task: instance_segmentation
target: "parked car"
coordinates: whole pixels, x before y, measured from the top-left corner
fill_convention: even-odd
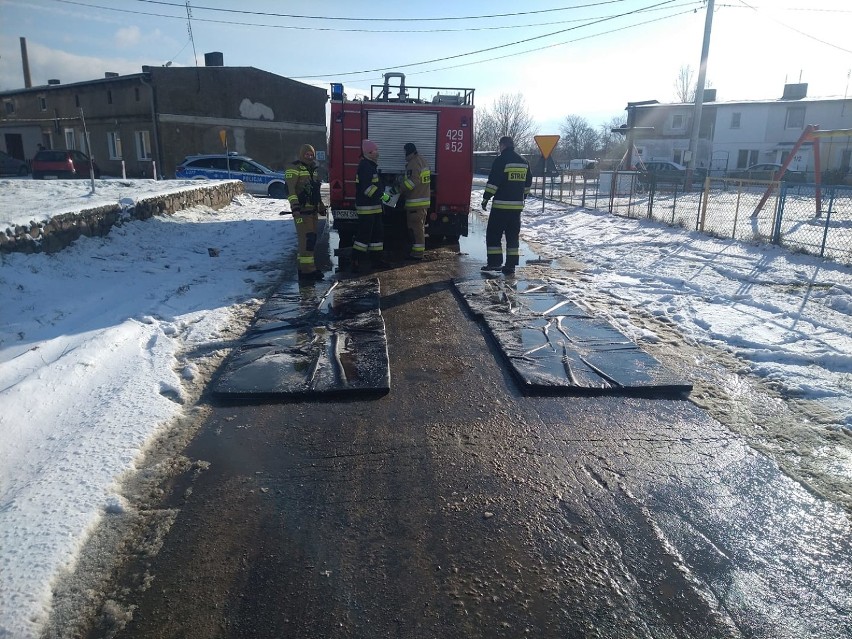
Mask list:
[[[675,162],[669,161],[649,161],[639,164],[639,183],[646,185],[652,183],[668,185],[675,185],[682,186],[686,183],[687,167]],[[707,176],[707,169],[697,168],[693,172],[692,185],[699,185],[703,183]]]
[[[0,151],[0,175],[7,175],[26,176],[30,170],[28,164],[24,161],[13,157],[4,152]]]
[[[562,165],[563,170],[578,171],[587,171],[595,169],[597,167],[598,161],[593,159],[572,159],[566,164]]]
[[[44,179],[73,178],[84,179],[89,178],[93,168],[95,178],[100,178],[101,172],[95,161],[90,159],[86,154],[76,150],[67,150],[45,149],[37,152],[32,161],[32,179]]]
[[[756,180],[765,181],[774,181],[780,172],[782,165],[775,163],[758,163],[750,166],[744,169],[740,169],[729,173],[727,177],[738,179]],[[787,169],[780,180],[786,182],[791,182],[802,183],[807,181],[807,174],[802,171],[798,171]]]
[[[232,153],[227,155],[223,154],[208,154],[187,156],[176,168],[175,175],[176,179],[213,179],[217,180],[238,179],[244,182],[247,192],[256,195],[268,195],[269,197],[281,199],[286,198],[288,193],[284,174],[273,170],[247,156]]]

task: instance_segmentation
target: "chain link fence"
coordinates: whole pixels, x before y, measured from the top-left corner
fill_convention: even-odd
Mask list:
[[[605,211],[626,217],[650,219],[717,237],[747,242],[775,243],[793,251],[816,255],[852,266],[852,186],[803,184],[723,178],[711,178],[689,190],[682,182],[663,183],[648,179],[636,172],[616,172],[576,171],[549,178],[535,178],[532,194],[575,206]]]

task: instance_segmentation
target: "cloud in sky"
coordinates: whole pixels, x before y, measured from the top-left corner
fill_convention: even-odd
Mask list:
[[[137,45],[141,39],[141,30],[136,26],[130,26],[128,27],[123,27],[116,32],[114,40],[116,45],[120,48],[129,48]]]
[[[28,41],[27,48],[31,78],[34,86],[45,85],[48,79],[58,79],[64,84],[91,80],[104,77],[104,73],[108,71],[124,74],[140,73],[142,64],[150,64],[150,59],[140,60],[133,60],[117,57],[102,58],[102,57],[78,55]],[[19,47],[8,47],[5,43],[0,50],[0,90],[23,87],[23,74]]]

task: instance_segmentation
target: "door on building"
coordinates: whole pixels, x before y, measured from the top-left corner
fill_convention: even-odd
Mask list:
[[[6,150],[9,155],[19,160],[26,161],[26,159],[24,152],[22,136],[21,134],[10,134],[8,133],[4,135],[5,139]]]

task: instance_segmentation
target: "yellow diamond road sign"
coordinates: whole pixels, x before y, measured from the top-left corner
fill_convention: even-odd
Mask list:
[[[538,135],[534,137],[535,141],[541,151],[542,154],[545,159],[549,158],[560,138],[560,135]]]

